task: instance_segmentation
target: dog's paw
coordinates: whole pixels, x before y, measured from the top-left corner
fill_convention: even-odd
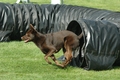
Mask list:
[[[53,64],[50,62],[48,62],[48,64]]]

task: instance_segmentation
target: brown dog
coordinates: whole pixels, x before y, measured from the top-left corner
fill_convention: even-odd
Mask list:
[[[44,57],[46,61],[50,64],[52,63],[48,60],[48,57],[52,57],[51,58],[55,63],[55,64],[59,66],[64,67],[71,61],[72,57],[72,50],[78,47],[79,45],[79,40],[82,36],[82,33],[78,36],[72,32],[71,31],[67,31],[67,30],[57,32],[46,34],[39,33],[39,32],[35,30],[33,26],[30,24],[30,27],[26,34],[22,37],[20,38],[26,42],[32,41],[33,42],[37,45],[38,49],[39,47],[40,49],[45,55],[45,57]],[[54,53],[57,53],[62,47],[64,54],[66,60],[61,64],[57,61],[54,55]]]

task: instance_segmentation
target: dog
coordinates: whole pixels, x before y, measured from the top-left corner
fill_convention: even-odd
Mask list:
[[[78,47],[79,45],[79,40],[82,38],[83,34],[82,33],[78,36],[74,33],[71,31],[65,30],[52,33],[44,34],[41,33],[34,29],[33,25],[31,23],[28,31],[27,31],[25,35],[20,38],[26,43],[31,41],[35,43],[36,45],[45,55],[44,57],[47,63],[51,64],[52,63],[48,60],[48,56],[49,57],[54,61],[56,65],[64,68],[65,67],[69,64],[73,56],[72,55],[72,51]],[[61,63],[58,62],[54,55],[54,53],[55,53],[59,52],[62,47],[65,58],[65,61],[64,61]]]

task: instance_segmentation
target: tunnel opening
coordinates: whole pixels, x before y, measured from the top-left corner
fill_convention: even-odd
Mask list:
[[[79,50],[79,55],[75,58],[73,58],[73,59],[70,64],[70,65],[79,67],[83,67],[86,66],[85,60],[82,52],[82,48],[84,44],[85,39],[84,41],[84,34],[81,39],[79,41],[80,45]],[[71,21],[68,25],[67,30],[74,32],[76,35],[79,35],[84,32],[82,30],[82,25],[81,25],[76,21],[75,20]],[[73,53],[74,54],[76,51],[73,52]]]

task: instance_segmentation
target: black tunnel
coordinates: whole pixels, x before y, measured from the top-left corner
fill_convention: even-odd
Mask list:
[[[120,63],[120,58],[119,54],[120,48],[120,35],[119,28],[114,24],[110,22],[101,20],[102,21],[97,21],[81,19],[82,20],[77,21],[75,20],[71,21],[68,25],[67,30],[69,30],[77,34],[78,36],[82,31],[84,34],[84,35],[82,39],[80,41],[80,46],[79,50],[74,51],[73,54],[74,55],[78,55],[74,57],[71,63],[72,66],[82,67],[86,69],[92,69],[96,70],[109,69],[113,67],[115,65],[119,65]],[[78,51],[80,52],[77,52]]]

